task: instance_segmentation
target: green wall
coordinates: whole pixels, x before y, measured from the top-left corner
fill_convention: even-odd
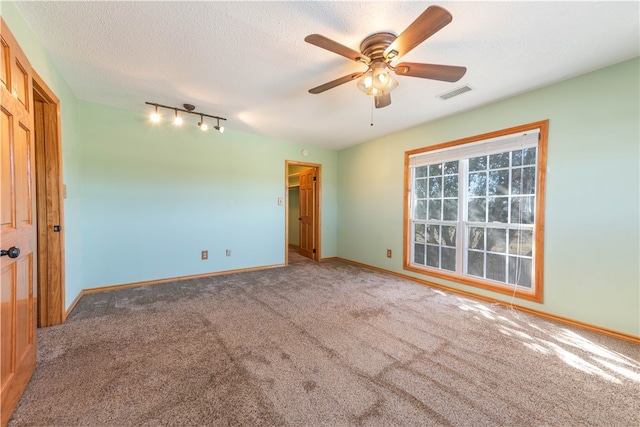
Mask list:
[[[455,288],[507,301],[503,295],[406,271],[402,267],[404,151],[549,118],[548,173],[547,177],[544,278],[544,304],[539,304],[517,299],[516,304],[636,336],[640,335],[639,217],[639,125],[639,58],[628,61],[527,93],[343,150],[339,152],[339,195],[338,255],[342,258],[429,280]],[[386,258],[386,248],[393,249],[395,256],[391,259]]]
[[[323,166],[322,257],[334,257],[337,253],[336,229],[337,201],[337,151],[311,147],[309,157],[302,156],[300,144],[234,131],[232,117],[226,124],[224,134],[200,131],[190,117],[180,129],[169,123],[151,124],[148,119],[149,109],[142,103],[139,111],[128,111],[80,101],[79,133],[83,143],[82,157],[83,245],[85,252],[83,265],[84,287],[88,288],[205,273],[283,264],[285,259],[285,204],[278,206],[278,198],[285,198],[286,179],[285,160],[308,161]],[[201,250],[209,250],[209,260],[201,260]],[[226,249],[233,251],[230,257],[225,256]]]

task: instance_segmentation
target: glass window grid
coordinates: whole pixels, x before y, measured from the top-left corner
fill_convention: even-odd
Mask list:
[[[443,188],[433,193],[439,197],[430,198],[430,179],[447,176],[437,172],[453,162],[431,164],[414,168],[412,174],[414,206],[412,222],[412,234],[411,263],[422,267],[442,269],[442,248],[456,251],[454,269],[443,269],[466,275],[496,281],[503,285],[514,285],[528,289],[532,288],[535,281],[531,265],[529,269],[530,283],[519,284],[521,265],[534,262],[532,254],[510,253],[509,235],[513,232],[531,231],[531,242],[533,243],[534,218],[528,223],[523,223],[522,209],[519,210],[518,222],[505,222],[489,221],[489,201],[491,197],[506,199],[507,221],[514,215],[514,200],[521,206],[523,200],[529,201],[530,212],[535,213],[535,185],[537,181],[537,147],[472,158],[458,160],[458,172],[449,176],[458,176],[458,196],[443,197]],[[482,195],[468,196],[468,203],[458,203],[458,221],[442,221],[444,200],[464,200],[463,194],[470,194],[470,174],[485,173],[484,188],[478,191]],[[430,225],[440,227],[455,227],[456,242],[454,247],[428,241],[427,230]],[[486,242],[488,229],[496,230],[505,229],[506,239],[504,252],[487,249]],[[489,174],[493,173],[507,172],[507,187],[501,190],[500,194],[490,194],[495,189],[490,186]],[[472,201],[484,199],[484,221],[469,221],[469,206]],[[471,228],[483,228],[483,250],[469,248],[469,237]],[[487,268],[487,263],[502,258],[504,263],[504,276],[501,280]],[[469,270],[469,260],[482,256],[482,274]],[[441,201],[439,208],[439,218],[429,219],[437,216],[430,214],[430,207],[438,208],[437,203],[430,206],[432,199]],[[525,189],[523,177],[526,171],[530,174],[533,185],[530,189]],[[425,232],[422,241],[416,237],[416,224],[423,224]],[[416,180],[423,180],[420,199],[416,197]],[[518,187],[513,186],[515,171],[519,171],[520,183]],[[417,205],[421,205],[423,218],[415,219]],[[417,262],[416,255],[417,251],[422,255],[422,262]],[[472,162],[483,157],[486,161]],[[437,253],[437,263],[433,260]],[[514,265],[517,270],[512,274]],[[456,250],[462,247],[466,250]],[[422,250],[415,251],[421,246]],[[430,247],[432,256],[430,260]]]

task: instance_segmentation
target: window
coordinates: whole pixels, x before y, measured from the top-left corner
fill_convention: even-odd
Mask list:
[[[412,151],[406,153],[406,191],[405,268],[410,270],[536,301],[542,302],[544,186],[546,166],[546,146],[548,121],[544,121]]]

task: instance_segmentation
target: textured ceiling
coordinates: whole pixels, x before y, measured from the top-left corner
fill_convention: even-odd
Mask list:
[[[342,148],[607,66],[639,55],[639,2],[481,2],[353,2],[349,1],[229,2],[96,2],[16,2],[18,9],[49,52],[76,96],[80,99],[149,113],[145,100],[173,106],[192,103],[199,111],[228,118],[226,129],[235,129],[316,146]],[[304,42],[305,35],[317,32],[357,51],[363,38],[378,31],[401,32],[432,3],[444,7],[453,15],[453,22],[407,54],[401,61],[467,66],[467,74],[456,84],[401,76],[390,107],[372,110],[372,99],[360,92],[353,81],[318,95],[308,94],[308,89],[353,72],[364,71],[365,66]],[[436,96],[464,85],[474,89],[444,102]]]

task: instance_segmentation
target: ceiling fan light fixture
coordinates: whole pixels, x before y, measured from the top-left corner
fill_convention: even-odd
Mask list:
[[[369,71],[363,75],[359,80],[357,84],[357,85],[360,90],[366,94],[370,94],[372,87],[373,89],[373,84],[372,79],[373,81],[372,73]]]
[[[360,78],[357,85],[359,89],[367,95],[376,96],[385,95],[389,93],[398,86],[398,80],[390,73],[388,68],[384,62],[377,62]]]

